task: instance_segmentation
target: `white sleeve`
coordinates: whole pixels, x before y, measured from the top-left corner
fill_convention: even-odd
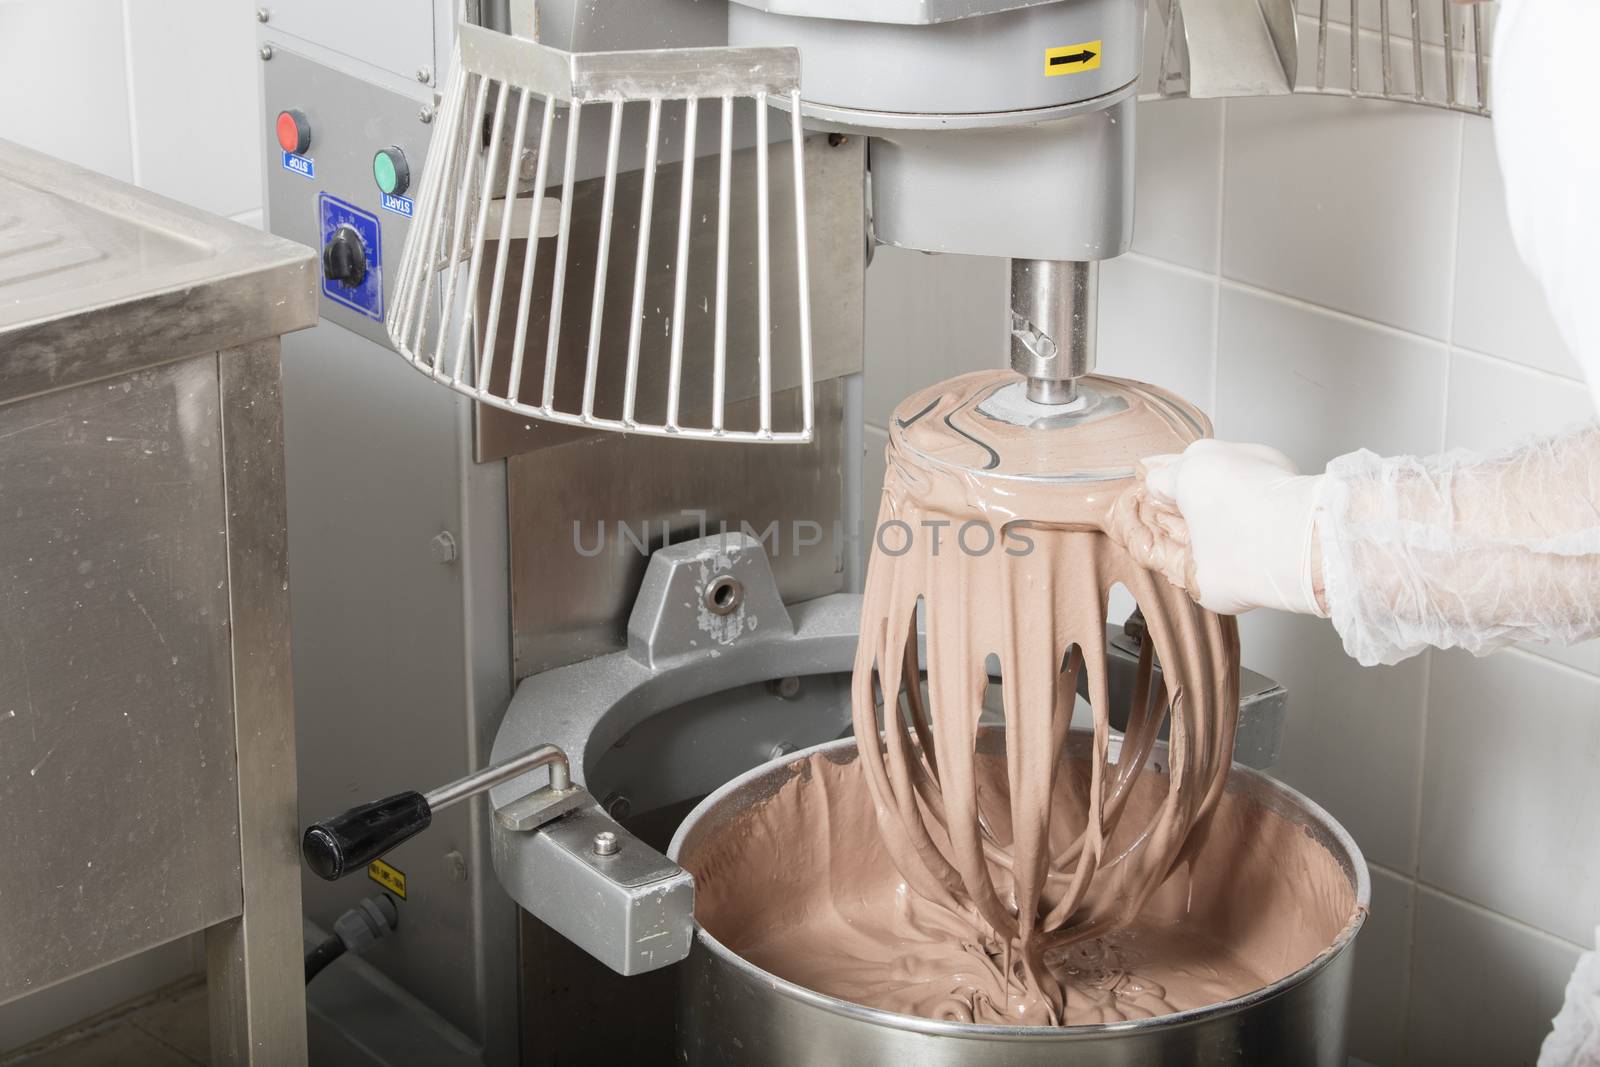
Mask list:
[[[1318,494],[1316,518],[1327,607],[1348,653],[1365,665],[1395,663],[1428,647],[1463,648],[1480,655],[1517,640],[1570,644],[1600,635],[1600,424],[1558,436],[1540,439],[1488,456],[1460,451],[1436,457],[1383,458],[1364,450],[1330,462]]]
[[[1504,178],[1509,221],[1520,255],[1541,284],[1567,346],[1582,368],[1600,410],[1600,253],[1600,121],[1595,108],[1592,84],[1596,43],[1600,41],[1600,3],[1595,0],[1501,0],[1495,31],[1491,91],[1497,152]]]
[[[1553,1022],[1552,1032],[1544,1039],[1536,1067],[1600,1067],[1600,956],[1593,950],[1581,955],[1567,986],[1563,1005]],[[1595,934],[1600,944],[1600,928]]]

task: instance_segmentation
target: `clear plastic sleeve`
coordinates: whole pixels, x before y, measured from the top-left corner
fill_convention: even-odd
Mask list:
[[[1600,634],[1600,425],[1590,425],[1554,437],[1537,439],[1488,455],[1457,450],[1437,457],[1381,458],[1369,451],[1354,452],[1330,462],[1319,494],[1317,515],[1327,607],[1350,655],[1366,665],[1395,663],[1428,647],[1462,648],[1480,655],[1518,640],[1572,644]]]

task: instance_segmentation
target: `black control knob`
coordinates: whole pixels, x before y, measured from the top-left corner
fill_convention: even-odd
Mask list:
[[[355,289],[362,284],[368,274],[368,266],[366,250],[359,234],[354,227],[347,224],[338,227],[324,248],[322,255],[324,275],[346,288]]]

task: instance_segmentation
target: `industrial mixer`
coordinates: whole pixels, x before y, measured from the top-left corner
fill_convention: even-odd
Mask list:
[[[400,932],[310,987],[313,1047],[347,1062],[490,1063],[669,1055],[674,1044],[671,983],[692,938],[690,879],[659,851],[693,802],[755,764],[848,731],[848,681],[860,611],[848,533],[858,529],[863,274],[872,244],[1012,258],[1012,328],[994,341],[1017,372],[1012,409],[1046,421],[1080,409],[1094,360],[1096,264],[1129,248],[1135,101],[1141,71],[1169,95],[1289,92],[1296,80],[1295,14],[1289,2],[1194,0],[1148,20],[1138,0],[893,2],[477,3],[458,28],[446,4],[373,5],[371,21],[293,0],[260,10],[267,125],[278,139],[268,180],[270,227],[323,249],[323,326],[284,349],[303,815],[314,817],[387,795],[407,801],[325,824],[309,854],[326,874],[361,869],[400,898]],[[1281,688],[1245,672],[1239,757],[1270,765],[1284,706]],[[310,920],[324,927],[372,883],[306,883]],[[1108,635],[1114,705],[1140,659],[1138,618]],[[412,791],[532,755],[422,796]],[[455,803],[494,785],[490,805]]]

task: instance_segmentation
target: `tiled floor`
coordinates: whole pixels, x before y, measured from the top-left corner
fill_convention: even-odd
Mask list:
[[[171,990],[154,1000],[131,1009],[113,1012],[97,1021],[57,1034],[34,1046],[8,1054],[0,1052],[0,1067],[193,1067],[209,1063],[209,1031],[205,985],[195,981]]]

